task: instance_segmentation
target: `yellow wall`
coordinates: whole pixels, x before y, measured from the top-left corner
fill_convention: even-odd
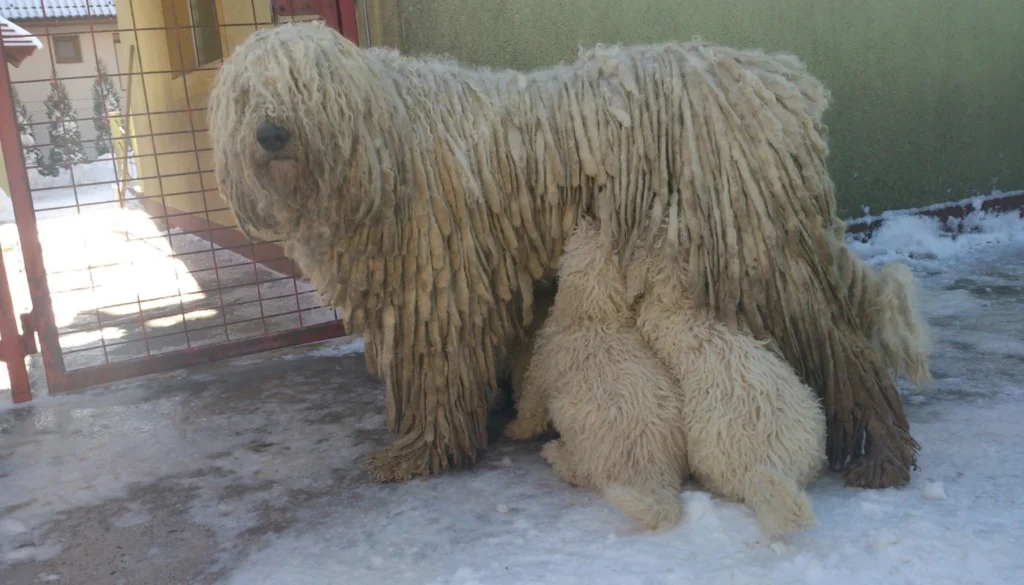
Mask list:
[[[134,44],[138,47],[132,80],[131,127],[143,197],[156,197],[170,208],[195,214],[222,225],[233,226],[235,222],[217,192],[208,140],[205,110],[210,86],[216,72],[217,63],[183,73],[180,69],[172,71],[181,51],[167,31],[175,28],[174,15],[183,23],[188,21],[183,13],[175,13],[171,3],[185,4],[179,0],[116,0],[126,72],[130,46]],[[247,0],[217,0],[218,20],[221,27],[222,52],[225,56],[258,27],[271,26],[270,3]],[[169,10],[154,10],[156,3]]]

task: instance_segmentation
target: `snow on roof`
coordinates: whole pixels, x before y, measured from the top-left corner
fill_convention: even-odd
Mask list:
[[[18,25],[0,16],[0,37],[1,35],[4,54],[7,61],[16,67],[20,66],[21,62],[37,49],[41,49],[43,45],[39,39]]]
[[[35,36],[16,24],[5,18],[0,15],[0,32],[2,32],[3,43],[6,48],[17,47],[28,47],[43,48],[42,42]]]
[[[92,16],[110,17],[116,15],[115,0],[0,0],[0,16],[13,20],[48,18],[58,19],[71,18],[82,18]]]

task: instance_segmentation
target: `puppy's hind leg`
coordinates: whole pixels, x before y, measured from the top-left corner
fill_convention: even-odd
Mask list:
[[[683,504],[678,490],[664,488],[651,491],[639,489],[635,487],[619,484],[611,484],[604,489],[604,497],[628,516],[649,530],[658,532],[670,529],[679,523],[683,512]]]
[[[763,465],[755,468],[747,479],[744,497],[745,503],[754,510],[760,529],[767,537],[774,540],[789,533],[808,530],[814,526],[815,516],[810,498],[806,492],[798,487],[795,481],[776,470]]]
[[[587,488],[591,487],[589,481],[577,472],[574,466],[562,440],[556,439],[550,441],[543,446],[540,453],[541,457],[551,465],[555,475],[565,482],[576,487]]]

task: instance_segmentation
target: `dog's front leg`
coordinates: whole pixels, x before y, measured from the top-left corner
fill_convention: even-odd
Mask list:
[[[400,364],[392,370],[410,374],[390,377],[387,386],[387,425],[396,438],[391,446],[368,454],[369,472],[380,482],[400,481],[437,475],[445,468],[464,468],[472,466],[487,447],[487,406],[482,383],[483,376],[452,374],[453,370],[444,363],[445,355],[436,351],[428,359],[415,361],[417,368],[403,369]],[[438,372],[448,372],[451,376],[441,376]]]

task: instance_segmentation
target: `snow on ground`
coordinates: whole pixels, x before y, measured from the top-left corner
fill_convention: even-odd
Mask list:
[[[56,177],[45,176],[39,173],[38,169],[34,168],[28,170],[30,188],[34,191],[39,191],[67,187],[74,185],[82,186],[99,183],[109,183],[115,180],[115,168],[118,173],[122,160],[114,162],[114,154],[108,153],[95,158],[92,162],[73,165],[70,172],[62,168]],[[133,155],[129,155],[128,162],[128,170],[129,176],[137,176],[136,162]]]
[[[1024,583],[1024,557],[1018,553],[1024,532],[1024,371],[1024,224],[1017,214],[973,214],[961,222],[969,232],[955,239],[940,235],[940,221],[895,215],[869,242],[850,244],[873,263],[900,260],[910,264],[922,280],[922,301],[936,340],[933,387],[924,393],[906,388],[913,432],[923,446],[918,470],[907,488],[871,491],[844,488],[839,475],[827,472],[810,488],[820,523],[812,531],[773,545],[763,542],[749,509],[696,490],[685,492],[686,519],[667,535],[640,534],[616,511],[598,497],[561,485],[535,454],[504,447],[514,458],[503,460],[507,467],[394,488],[364,488],[377,505],[339,511],[311,526],[304,525],[270,540],[264,549],[250,556],[225,583],[241,585],[325,583],[344,575],[346,583],[515,584],[753,583],[985,585]]]
[[[113,160],[113,155],[108,153],[90,162],[72,166],[71,170],[61,169],[56,177],[42,176],[36,168],[28,169],[29,186],[38,220],[54,216],[80,213],[73,206],[82,206],[81,211],[86,212],[110,206],[118,201],[116,182],[121,162]],[[13,207],[9,194],[0,191],[0,224],[15,222]],[[128,159],[128,175],[133,177],[137,176],[136,162],[133,156]]]
[[[36,168],[28,171],[37,218],[41,219],[59,215],[74,214],[112,207],[117,201],[117,177],[120,172],[121,161],[114,161],[112,154],[106,154],[89,163],[74,165],[69,171],[62,169],[57,177],[42,176]],[[128,162],[129,177],[138,176],[133,156]],[[73,208],[79,206],[80,210]]]
[[[933,386],[926,391],[904,388],[913,432],[923,449],[910,486],[887,490],[848,490],[837,473],[826,472],[810,488],[819,522],[813,530],[773,545],[761,539],[750,510],[693,488],[685,493],[685,521],[665,534],[642,534],[599,496],[561,484],[537,454],[539,444],[495,445],[475,470],[397,485],[378,485],[365,479],[363,454],[386,444],[381,386],[349,381],[364,375],[334,364],[313,375],[316,363],[357,365],[351,354],[362,350],[360,343],[335,342],[273,355],[245,357],[202,373],[179,372],[130,382],[120,388],[54,398],[0,411],[0,561],[44,560],[62,554],[70,535],[49,532],[47,527],[81,508],[130,497],[134,490],[174,484],[192,490],[181,512],[215,536],[218,582],[224,585],[389,584],[459,585],[594,584],[813,584],[1014,585],[1024,582],[1024,439],[1024,221],[1015,215],[975,214],[963,221],[968,230],[955,239],[941,235],[939,222],[894,214],[870,242],[850,242],[871,263],[906,260],[922,280],[922,303],[934,334]],[[116,528],[153,522],[159,511],[132,501],[107,521]],[[168,381],[180,380],[186,390],[165,388]],[[64,574],[59,582],[75,582],[75,574]],[[246,540],[261,525],[258,538]]]

